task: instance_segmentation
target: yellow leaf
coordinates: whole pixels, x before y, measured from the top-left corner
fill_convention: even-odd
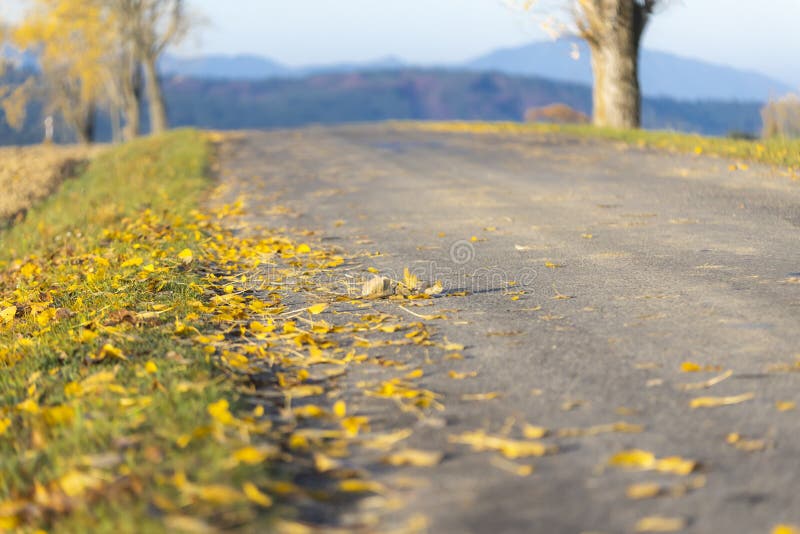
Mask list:
[[[531,465],[523,464],[519,464],[511,461],[499,456],[494,456],[489,460],[492,466],[520,477],[525,477],[531,475],[535,468]]]
[[[93,341],[98,337],[98,333],[94,331],[87,328],[81,328],[78,333],[78,341],[81,343],[89,343]]]
[[[299,254],[307,254],[311,252],[311,248],[308,244],[302,243],[304,244],[299,244],[296,248],[296,253]]]
[[[155,374],[158,372],[158,368],[156,364],[151,360],[150,360],[146,362],[145,367],[145,371],[149,374]]]
[[[561,264],[552,263],[554,262],[547,261],[546,263],[545,261],[545,267],[551,269],[562,268],[565,266]]]
[[[660,516],[649,516],[641,519],[635,524],[635,532],[673,532],[683,530],[687,524],[684,518],[675,518]]]
[[[771,534],[800,534],[800,529],[799,527],[787,524],[778,524],[773,527]]]
[[[782,412],[796,410],[796,403],[793,401],[777,401],[775,405],[776,405],[777,410]]]
[[[654,454],[650,452],[638,449],[632,449],[620,452],[611,457],[609,464],[613,466],[637,469],[652,469],[656,464],[656,458]]]
[[[342,400],[337,400],[333,407],[333,412],[337,417],[342,418],[346,416],[346,403]]]
[[[686,361],[682,363],[680,368],[682,372],[698,372],[702,371],[703,367],[695,362]]]
[[[429,467],[437,465],[441,461],[443,454],[437,451],[427,451],[415,449],[405,449],[386,456],[381,460],[386,464],[394,466],[408,466]]]
[[[719,397],[701,397],[695,398],[690,401],[690,408],[703,408],[725,406],[738,404],[752,399],[756,396],[751,392],[739,395]]]
[[[180,259],[183,264],[188,264],[192,262],[193,260],[193,251],[187,248],[183,250],[178,254],[178,259]]]
[[[207,408],[208,412],[215,420],[224,425],[230,424],[235,420],[229,410],[229,403],[225,398],[211,404]]]
[[[621,451],[610,458],[609,465],[622,468],[644,470],[655,470],[660,472],[687,475],[694,471],[697,466],[697,462],[676,456],[667,457],[662,459],[657,459],[653,453],[639,449],[632,449]]]
[[[37,324],[41,327],[46,327],[55,318],[56,314],[56,309],[52,308],[47,308],[36,315],[36,320]]]
[[[197,491],[198,496],[203,500],[215,504],[228,504],[240,501],[242,498],[242,494],[236,489],[229,486],[218,484],[203,486],[198,488]]]
[[[30,398],[21,402],[16,405],[16,409],[19,411],[28,413],[35,414],[39,413],[40,408],[36,401]]]
[[[242,447],[234,453],[234,457],[238,462],[250,465],[256,465],[266,460],[271,453],[267,450],[250,446]]]
[[[293,412],[296,417],[311,418],[322,417],[326,413],[323,409],[316,405],[306,405],[300,407],[294,408]]]
[[[17,311],[17,307],[12,305],[4,309],[0,310],[0,320],[5,323],[8,324],[13,321]]]
[[[347,479],[340,482],[339,486],[342,491],[355,493],[366,492],[381,493],[385,488],[380,484],[376,482],[357,479]]]
[[[523,436],[527,439],[539,439],[544,437],[548,434],[549,430],[543,427],[526,424],[523,428]]]
[[[155,272],[155,265],[152,263],[151,263],[147,265],[143,267],[142,266],[142,271],[147,273],[151,273]]]
[[[693,472],[697,466],[697,462],[685,459],[678,456],[674,456],[661,459],[659,459],[656,463],[655,469],[660,472],[677,474],[680,475],[687,475]]]
[[[409,269],[404,267],[404,273],[403,284],[409,289],[414,289],[419,285],[419,280],[417,276],[410,273]]]
[[[270,497],[259,490],[255,485],[250,482],[245,482],[242,487],[244,493],[248,500],[263,507],[269,507],[274,503]]]
[[[122,268],[131,267],[142,265],[143,261],[143,258],[138,257],[134,257],[122,263],[121,266]]]
[[[644,482],[646,483],[638,483],[629,485],[626,491],[626,496],[631,499],[635,500],[653,498],[659,496],[662,492],[662,488],[660,484],[656,483]]]
[[[328,304],[324,303],[320,303],[311,306],[307,308],[307,310],[310,314],[315,315],[319,314],[326,310],[328,308]]]
[[[315,468],[318,472],[322,473],[330,471],[339,467],[340,463],[333,459],[328,456],[321,453],[314,453],[314,462]]]
[[[103,483],[101,478],[94,473],[90,472],[86,473],[80,471],[72,470],[62,476],[58,481],[58,483],[64,493],[69,497],[77,497],[83,494],[88,490],[92,490],[100,488]]]
[[[460,373],[453,370],[448,371],[448,375],[451,379],[458,380],[462,380],[468,378],[476,377],[478,373],[474,371],[470,372]]]
[[[74,417],[74,410],[69,406],[61,405],[59,406],[47,407],[43,409],[43,416],[47,424],[51,426],[59,424],[66,424],[71,423]]]
[[[516,458],[530,456],[542,456],[556,452],[558,449],[554,446],[547,445],[538,441],[520,441],[497,436],[487,435],[483,430],[479,430],[448,437],[450,442],[471,445],[474,450],[479,451],[494,450],[498,451],[508,458]]]
[[[101,349],[98,355],[98,359],[102,360],[109,356],[118,359],[123,360],[127,360],[127,358],[120,349],[117,348],[110,344],[105,344]]]
[[[0,436],[4,435],[8,429],[11,425],[11,419],[7,418],[4,418],[0,419]]]

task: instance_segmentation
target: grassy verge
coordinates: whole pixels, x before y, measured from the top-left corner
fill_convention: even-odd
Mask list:
[[[75,531],[155,532],[163,530],[207,530],[208,523],[226,527],[254,518],[271,500],[262,490],[270,481],[263,463],[269,452],[250,444],[251,437],[265,433],[270,424],[260,419],[264,411],[237,412],[237,380],[226,380],[214,344],[224,336],[199,334],[209,326],[208,313],[216,297],[232,292],[225,277],[207,272],[211,264],[239,271],[236,242],[195,207],[211,185],[207,175],[209,139],[195,131],[178,131],[162,137],[141,140],[106,152],[95,160],[84,175],[69,182],[54,196],[30,212],[25,222],[0,235],[0,532],[20,527]]]
[[[795,179],[800,179],[800,140],[774,139],[759,141],[737,140],[661,131],[631,130],[619,130],[582,125],[523,124],[517,123],[452,122],[440,122],[436,123],[398,123],[399,127],[422,129],[429,131],[474,133],[479,134],[504,133],[515,133],[564,134],[600,138],[618,141],[642,147],[649,147],[688,153],[704,154],[740,160],[763,163],[784,168]]]

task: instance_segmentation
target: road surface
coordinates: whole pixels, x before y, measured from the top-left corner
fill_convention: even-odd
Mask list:
[[[455,296],[433,299],[428,307],[408,309],[423,314],[444,313],[448,319],[434,322],[437,337],[465,345],[463,361],[427,360],[422,385],[443,395],[445,410],[418,424],[410,446],[447,452],[437,468],[382,469],[363,462],[388,487],[403,487],[404,509],[385,515],[377,531],[400,523],[399,517],[424,513],[431,532],[626,533],[647,515],[681,519],[688,533],[767,533],[777,523],[800,523],[800,412],[791,405],[800,402],[800,186],[778,172],[758,166],[730,170],[731,161],[632,148],[605,141],[542,135],[435,133],[382,124],[243,134],[223,150],[221,176],[230,198],[246,195],[251,224],[316,232],[309,239],[340,250],[383,273],[401,273],[407,266],[429,281],[440,279]],[[618,422],[643,425],[644,432],[558,437],[559,454],[524,462],[535,470],[524,477],[490,453],[476,454],[448,441],[448,436],[480,428],[496,434],[516,433],[524,422],[556,430]],[[692,476],[608,467],[610,457],[629,448],[651,451],[658,457],[681,456],[701,463]],[[629,484],[657,481],[666,495],[637,501],[625,497]],[[363,407],[386,430],[400,425],[394,412],[369,406],[367,399]],[[731,406],[690,408],[690,400],[704,396],[745,399]],[[463,394],[499,392],[495,400],[464,400]],[[704,367],[702,372],[682,372],[684,361]],[[463,380],[451,379],[449,371],[478,374]],[[398,303],[380,301],[375,307],[397,310]],[[419,351],[407,357],[424,359]]]

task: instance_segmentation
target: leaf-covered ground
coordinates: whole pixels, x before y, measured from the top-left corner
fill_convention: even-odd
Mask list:
[[[356,496],[382,493],[382,488],[358,470],[342,468],[350,447],[370,449],[386,465],[434,465],[442,453],[401,447],[409,431],[371,433],[369,419],[353,410],[332,382],[352,365],[391,365],[368,355],[371,347],[427,346],[432,351],[455,353],[463,347],[434,339],[423,321],[367,312],[358,286],[350,296],[319,293],[318,277],[345,262],[340,255],[267,230],[258,238],[240,237],[230,230],[241,213],[241,202],[206,211],[196,209],[212,185],[208,178],[210,137],[188,130],[116,148],[94,160],[87,172],[30,213],[26,221],[1,236],[4,251],[0,270],[0,529],[43,529],[57,531],[207,531],[267,524],[279,530],[302,532],[307,528],[293,519],[322,523],[320,502],[337,514]],[[436,409],[438,395],[415,385],[424,372],[398,363],[395,379],[365,386],[359,394],[396,404],[399,414]],[[397,299],[430,298],[410,276],[392,287]],[[330,317],[328,308],[339,301],[350,307],[345,320]],[[420,529],[425,523],[413,517],[408,528]]]
[[[477,421],[466,431],[447,434],[447,450],[418,445],[411,434],[442,421],[436,417],[450,400],[426,384],[427,372],[436,364],[454,364],[446,376],[453,383],[468,383],[478,372],[462,365],[464,346],[437,333],[437,323],[448,320],[449,311],[426,312],[431,298],[447,301],[461,296],[407,271],[394,280],[360,264],[364,258],[322,243],[314,232],[255,228],[242,201],[209,179],[217,136],[180,130],[163,137],[141,140],[99,156],[81,178],[67,182],[57,195],[29,212],[26,221],[0,236],[0,530],[155,532],[211,532],[219,530],[310,532],[314,526],[338,526],[342,531],[381,529],[383,515],[393,515],[392,526],[403,532],[426,530],[427,520],[404,507],[395,489],[374,475],[378,469],[436,468],[450,450],[479,455],[486,468],[525,478],[535,473],[533,458],[561,456],[571,439],[611,435],[638,436],[645,427],[629,422],[548,428],[511,420],[496,428]],[[659,474],[658,482],[631,483],[626,494],[629,500],[682,495],[702,489],[706,481],[697,459],[659,454],[631,445],[605,459],[604,468]],[[640,532],[681,531],[687,524],[683,517],[648,515],[631,527]],[[697,393],[692,410],[749,403],[753,397]],[[687,385],[701,391],[729,378],[722,370],[687,361],[681,371],[711,373],[708,380]],[[504,402],[502,391],[475,390],[457,397],[460,403]],[[761,446],[753,437],[730,434],[728,445],[749,452]],[[523,294],[510,284],[501,296],[516,303]],[[794,534],[795,527],[777,525],[774,534]],[[566,266],[548,261],[544,267],[556,273]],[[250,201],[270,203],[270,190]],[[271,204],[259,210],[280,212],[286,208]],[[562,405],[564,414],[581,406]]]

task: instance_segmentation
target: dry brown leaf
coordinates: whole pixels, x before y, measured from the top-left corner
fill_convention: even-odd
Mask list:
[[[366,298],[380,298],[392,295],[394,291],[391,280],[388,278],[380,276],[375,276],[365,282],[362,287],[361,297]]]

